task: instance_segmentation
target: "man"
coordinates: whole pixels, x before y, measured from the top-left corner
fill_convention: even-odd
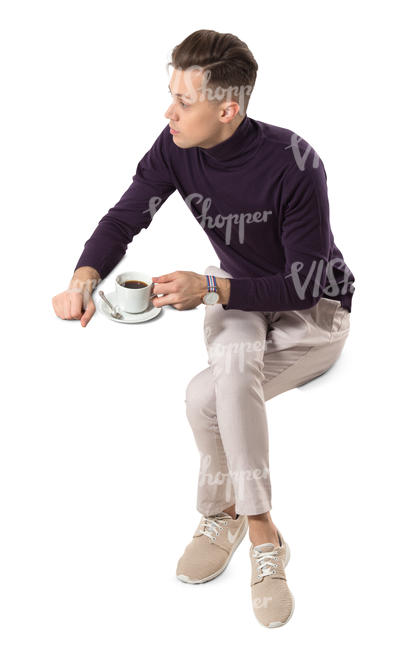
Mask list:
[[[205,341],[208,353],[208,367],[191,380],[186,390],[186,411],[201,457],[197,503],[202,518],[177,565],[177,578],[191,584],[212,580],[225,569],[234,551],[249,529],[252,603],[257,619],[268,628],[285,624],[293,613],[294,601],[286,580],[285,567],[289,559],[289,546],[271,519],[271,491],[268,456],[268,432],[264,401],[323,374],[340,355],[349,332],[354,279],[334,241],[330,225],[325,166],[307,142],[289,130],[252,119],[246,113],[258,66],[247,45],[234,35],[199,29],[174,48],[172,55],[173,73],[168,87],[173,99],[164,116],[170,121],[137,166],[133,182],[117,204],[100,221],[78,261],[69,289],[52,299],[58,317],[79,319],[84,327],[96,311],[90,293],[122,258],[130,241],[143,228],[148,227],[156,210],[177,189],[209,238],[219,258],[221,267],[208,266],[203,275],[179,270],[155,278],[153,305],[189,309],[205,304]]]

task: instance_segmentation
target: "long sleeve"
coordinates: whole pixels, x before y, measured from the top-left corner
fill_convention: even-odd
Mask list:
[[[125,254],[128,245],[136,234],[150,225],[153,215],[176,189],[172,181],[167,161],[166,140],[169,136],[167,127],[165,127],[149,150],[138,163],[135,174],[132,178],[132,183],[122,196],[118,202],[99,222],[91,236],[85,243],[84,249],[78,261],[74,270],[82,266],[91,266],[98,271],[102,279],[109,274]]]
[[[302,171],[294,164],[284,175],[282,191],[283,195],[281,215],[281,241],[285,258],[285,272],[260,277],[234,278],[230,280],[230,299],[223,309],[233,309],[271,311],[300,310],[310,308],[319,301],[326,284],[326,273],[330,250],[330,229],[328,195],[325,168],[320,158],[317,167],[309,165]]]

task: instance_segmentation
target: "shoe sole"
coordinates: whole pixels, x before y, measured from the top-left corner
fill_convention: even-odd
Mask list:
[[[219,575],[226,569],[233,554],[244,538],[247,532],[248,528],[248,524],[247,519],[244,527],[244,531],[240,533],[231,550],[224,564],[218,571],[211,575],[201,579],[197,580],[193,580],[186,576],[182,574],[176,575],[179,580],[188,584],[201,584],[211,580],[215,578]]]
[[[280,627],[286,624],[291,618],[293,614],[295,606],[295,600],[292,593],[289,591],[292,601],[292,605],[290,613],[287,619],[283,622],[277,621],[272,622],[268,625],[264,625],[261,621],[257,620],[263,627],[268,628],[275,628]],[[285,545],[286,551],[285,558],[284,567],[286,567],[289,561],[290,557],[290,549],[287,543],[285,541]]]

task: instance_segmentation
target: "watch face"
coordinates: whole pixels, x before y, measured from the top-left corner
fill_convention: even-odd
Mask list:
[[[219,296],[217,292],[208,292],[203,298],[204,304],[211,305],[216,304],[219,299]]]

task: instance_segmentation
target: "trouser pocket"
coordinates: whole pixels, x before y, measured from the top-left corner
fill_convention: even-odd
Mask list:
[[[334,332],[334,330],[338,324],[337,319],[340,309],[343,309],[339,300],[331,299],[325,297],[321,297],[311,310],[311,315],[318,327],[327,332],[329,340]]]
[[[340,305],[335,313],[332,329],[331,336],[331,341],[334,336],[340,335],[344,332],[348,332],[350,327],[350,312],[345,308]]]

